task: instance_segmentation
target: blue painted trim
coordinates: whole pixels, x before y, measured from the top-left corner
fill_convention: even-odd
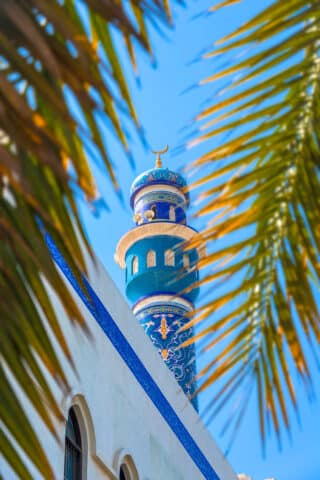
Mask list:
[[[187,453],[207,480],[220,480],[217,474],[172,407],[154,380],[125,337],[101,301],[88,282],[84,279],[86,285],[91,298],[91,302],[87,297],[78,284],[69,267],[51,238],[46,233],[46,241],[52,256],[64,275],[68,280],[92,315],[100,326],[126,364],[133,374],[136,379],[164,419],[184,448]]]

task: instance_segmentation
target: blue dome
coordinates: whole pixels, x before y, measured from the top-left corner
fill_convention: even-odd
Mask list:
[[[160,167],[162,168],[153,168],[144,172],[137,177],[134,181],[131,187],[130,192],[130,198],[131,206],[133,206],[135,195],[142,189],[150,185],[162,184],[172,186],[177,188],[182,191],[185,197],[188,205],[189,203],[189,194],[186,188],[187,186],[186,181],[182,175],[176,172],[170,170],[167,168]]]

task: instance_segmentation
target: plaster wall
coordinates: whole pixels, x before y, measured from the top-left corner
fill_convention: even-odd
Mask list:
[[[51,291],[56,310],[71,351],[77,375],[57,348],[72,390],[66,395],[51,381],[52,388],[66,418],[71,405],[75,406],[82,433],[86,459],[83,475],[83,480],[118,479],[120,464],[124,459],[136,467],[136,472],[131,478],[135,480],[199,480],[205,478],[196,465],[187,450],[181,443],[164,418],[139,383],[95,319],[74,291],[74,296],[86,319],[91,333],[91,339],[79,329],[72,326],[55,294]],[[126,302],[98,261],[94,263],[88,259],[88,276],[90,284],[170,404],[221,480],[236,480],[236,475],[225,459],[172,375],[161,359],[141,327],[137,322]],[[54,469],[56,479],[63,480],[65,422],[56,425],[61,443],[57,443],[43,425],[27,400],[20,391],[21,399],[36,431],[39,436]],[[5,480],[16,480],[15,476],[3,460],[0,460],[0,473]],[[33,467],[33,478],[37,480],[41,478]],[[72,289],[66,280],[67,287]]]

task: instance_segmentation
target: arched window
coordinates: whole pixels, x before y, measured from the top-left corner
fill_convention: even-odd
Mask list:
[[[183,266],[185,269],[189,269],[190,267],[190,258],[188,254],[186,253],[184,253],[183,256]]]
[[[167,249],[165,252],[165,265],[172,266],[176,265],[175,264],[175,258],[174,251],[171,249]]]
[[[175,208],[172,204],[169,209],[169,220],[174,221],[176,221],[176,213]]]
[[[156,265],[156,254],[154,250],[149,250],[147,254],[147,267],[155,267]]]
[[[69,412],[68,421],[67,420],[65,439],[65,451],[64,474],[64,480],[81,480],[82,476],[82,446],[80,430],[76,415],[72,407]]]
[[[130,474],[126,465],[124,463],[122,466],[121,464],[120,471],[119,480],[131,480],[130,475]]]
[[[119,471],[119,480],[139,480],[139,476],[136,468],[131,456],[125,456],[122,461]]]
[[[139,269],[138,261],[138,257],[136,256],[134,256],[132,260],[132,273],[133,275],[137,273],[138,273],[138,267]]]

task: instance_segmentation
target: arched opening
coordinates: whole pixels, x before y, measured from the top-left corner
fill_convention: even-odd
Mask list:
[[[130,476],[130,472],[129,472],[127,467],[124,463],[122,466],[121,464],[120,471],[119,480],[131,480]]]
[[[154,203],[151,207],[151,210],[154,214],[153,219],[156,219],[157,217],[157,208],[155,204]]]
[[[185,269],[189,269],[190,267],[190,258],[188,254],[186,253],[184,253],[183,256],[183,266]]]
[[[138,257],[136,256],[134,256],[132,260],[132,273],[133,275],[137,273],[138,273],[139,264],[138,263]]]
[[[149,250],[147,254],[147,267],[155,267],[156,265],[156,252],[153,250]]]
[[[82,480],[82,464],[83,460],[82,455],[82,445],[80,429],[75,412],[73,408],[70,408],[66,427],[65,440],[65,451],[64,474],[64,480]]]
[[[139,475],[136,467],[131,455],[127,452],[122,449],[116,453],[114,461],[114,468],[118,475],[118,480],[139,480]]]
[[[170,266],[175,266],[175,258],[174,251],[171,249],[167,249],[165,252],[165,265]]]
[[[175,208],[172,204],[169,209],[169,220],[172,221],[176,221],[176,213]]]
[[[119,480],[138,480],[139,478],[137,470],[131,457],[125,457],[123,462],[120,467],[119,474]]]

